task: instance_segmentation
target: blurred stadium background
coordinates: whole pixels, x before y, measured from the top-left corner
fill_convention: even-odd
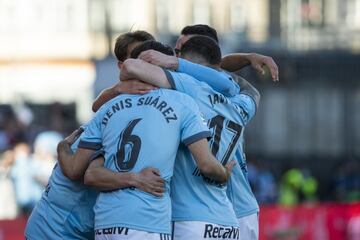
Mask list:
[[[146,30],[152,33],[161,41],[173,46],[180,31],[184,26],[199,23],[209,24],[218,30],[223,54],[234,52],[255,52],[272,56],[279,66],[280,83],[272,83],[268,72],[265,76],[258,75],[250,66],[238,72],[255,85],[262,94],[261,105],[255,118],[246,131],[246,149],[250,182],[262,208],[260,216],[260,239],[360,239],[360,80],[360,0],[145,0],[0,0],[0,239],[22,239],[22,233],[27,215],[40,196],[56,160],[56,145],[59,140],[92,116],[91,107],[92,100],[100,91],[118,80],[118,72],[112,52],[114,40],[119,34],[131,30]]]

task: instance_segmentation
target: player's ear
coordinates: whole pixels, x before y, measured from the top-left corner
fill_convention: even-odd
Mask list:
[[[121,69],[122,65],[123,65],[123,61],[118,61],[118,63],[117,64],[119,69]]]

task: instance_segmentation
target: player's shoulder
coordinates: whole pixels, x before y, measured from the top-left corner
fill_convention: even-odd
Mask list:
[[[170,99],[180,105],[186,108],[192,108],[197,107],[197,103],[196,102],[192,97],[185,93],[178,91],[170,89],[161,89],[162,93],[162,94],[166,95],[166,98]]]
[[[179,72],[168,70],[168,73],[170,73],[170,76],[167,76],[171,79],[169,79],[170,83],[172,81],[174,82],[175,80],[180,81],[186,81],[187,84],[192,83],[190,84],[197,85],[201,85],[201,82],[200,82],[192,76],[186,73]]]
[[[170,98],[175,100],[176,101],[180,103],[193,102],[195,103],[195,100],[187,94],[176,90],[170,89],[161,89],[163,94]]]

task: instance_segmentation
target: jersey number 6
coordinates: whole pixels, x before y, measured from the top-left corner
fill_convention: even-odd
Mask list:
[[[130,121],[124,130],[121,132],[118,144],[117,146],[118,150],[115,157],[115,164],[117,169],[122,172],[126,172],[131,170],[134,166],[138,158],[139,153],[141,146],[141,141],[140,137],[136,135],[132,135],[132,132],[134,128],[141,120],[141,118],[137,119],[135,119]]]

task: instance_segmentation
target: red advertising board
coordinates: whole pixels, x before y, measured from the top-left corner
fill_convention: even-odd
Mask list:
[[[354,204],[326,204],[300,205],[295,207],[289,208],[278,206],[262,206],[260,216],[260,240],[360,240],[360,203]],[[23,234],[26,223],[26,218],[16,218],[18,219],[0,221],[0,240],[24,240]]]
[[[261,208],[260,219],[260,239],[263,240],[296,240],[360,240],[360,203],[355,204],[330,204],[302,205],[291,208],[276,206],[264,206]]]

